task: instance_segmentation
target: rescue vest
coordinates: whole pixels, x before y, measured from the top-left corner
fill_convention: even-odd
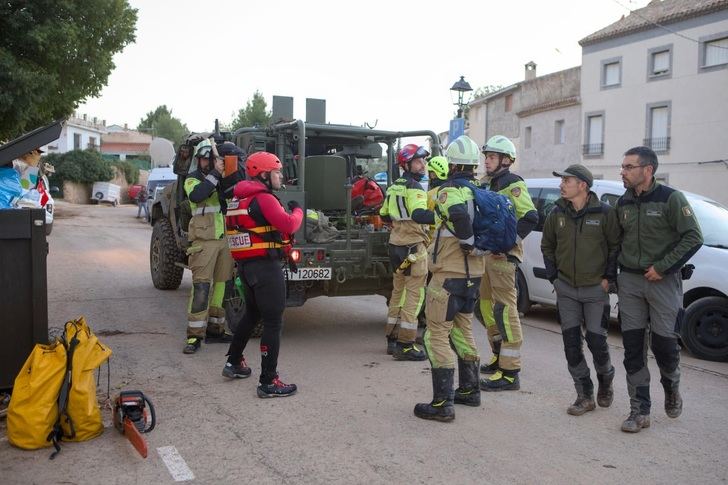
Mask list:
[[[226,235],[230,251],[234,260],[246,260],[260,258],[280,259],[289,253],[292,243],[292,237],[279,231],[267,222],[261,214],[257,216],[258,221],[250,213],[250,208],[257,195],[241,199],[235,198],[229,203],[226,215]]]

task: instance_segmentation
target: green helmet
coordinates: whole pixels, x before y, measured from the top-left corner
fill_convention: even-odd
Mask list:
[[[435,172],[434,173],[439,180],[446,180],[448,176],[449,171],[449,167],[447,159],[443,156],[436,156],[427,161],[427,171]]]
[[[204,158],[208,158],[212,150],[212,145],[209,139],[203,139],[195,148],[194,157],[197,158],[201,157]]]
[[[512,160],[515,161],[516,157],[516,148],[512,141],[506,137],[501,135],[495,135],[488,140],[486,144],[482,149],[482,153],[490,152],[503,154],[507,156]]]
[[[478,145],[471,138],[466,135],[461,135],[458,138],[451,142],[446,151],[446,155],[449,163],[455,165],[472,165],[476,166],[479,164],[480,156]]]

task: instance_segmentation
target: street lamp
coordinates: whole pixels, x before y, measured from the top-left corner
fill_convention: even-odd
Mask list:
[[[457,118],[463,118],[464,106],[468,104],[470,99],[470,94],[468,94],[466,100],[466,93],[472,92],[473,90],[469,83],[464,80],[464,76],[460,76],[460,78],[450,89],[453,94],[457,96],[457,102],[453,102],[454,105],[458,106],[457,114]]]

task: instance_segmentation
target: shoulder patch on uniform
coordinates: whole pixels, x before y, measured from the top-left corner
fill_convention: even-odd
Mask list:
[[[438,201],[442,204],[444,204],[446,202],[447,198],[447,192],[442,190],[438,196]]]
[[[688,206],[683,206],[681,210],[682,210],[683,215],[687,217],[691,217],[693,214],[690,207]]]
[[[519,187],[515,187],[510,190],[511,194],[515,197],[519,197],[521,193],[521,189]]]

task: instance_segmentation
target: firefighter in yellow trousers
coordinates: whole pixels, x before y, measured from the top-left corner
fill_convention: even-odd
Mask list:
[[[488,254],[485,258],[485,272],[481,282],[479,310],[486,328],[493,355],[489,363],[481,366],[481,372],[493,375],[481,381],[481,390],[488,391],[519,390],[520,386],[519,374],[521,367],[521,359],[522,331],[517,306],[516,271],[517,265],[523,260],[523,248],[522,241],[538,223],[538,215],[523,179],[509,170],[516,158],[516,147],[507,137],[496,135],[488,140],[484,148],[486,174],[489,178],[488,188],[509,198],[516,212],[518,237],[516,245],[506,254]]]
[[[421,146],[408,144],[397,153],[397,160],[403,171],[403,175],[389,187],[380,214],[385,221],[393,223],[389,243],[389,254],[393,272],[393,288],[389,303],[387,323],[385,329],[387,340],[387,353],[393,355],[395,360],[421,361],[426,359],[425,352],[415,344],[418,324],[417,316],[420,312],[423,303],[427,274],[427,245],[429,241],[428,226],[434,223],[434,215],[427,207],[427,194],[419,183],[425,173],[425,158],[430,154]]]
[[[473,217],[475,210],[473,191],[461,183],[475,183],[473,170],[479,163],[479,150],[477,144],[464,134],[452,142],[447,151],[447,158],[451,168],[449,179],[439,188],[436,209],[436,225],[435,240],[429,247],[430,265],[432,276],[427,288],[426,297],[427,328],[424,339],[426,351],[431,365],[433,393],[433,400],[428,403],[420,403],[415,406],[414,414],[423,419],[449,421],[455,419],[454,403],[472,406],[480,406],[480,391],[478,379],[479,355],[473,335],[472,324],[473,313],[478,300],[478,291],[484,264],[482,253],[474,248]],[[454,390],[455,357],[452,348],[457,355],[459,386]]]
[[[234,265],[225,237],[225,226],[224,219],[225,201],[219,189],[223,174],[223,160],[209,140],[204,140],[197,145],[195,152],[198,168],[187,177],[184,187],[190,202],[192,217],[189,226],[190,247],[186,250],[189,256],[188,264],[192,273],[192,287],[188,309],[187,339],[183,350],[184,354],[195,354],[200,347],[203,338],[210,337],[223,341],[229,341],[231,336],[226,333],[226,321],[223,303],[225,284],[233,275]]]

